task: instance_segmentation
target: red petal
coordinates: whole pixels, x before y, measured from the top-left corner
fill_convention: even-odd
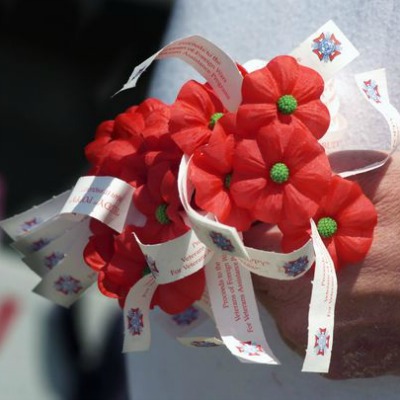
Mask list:
[[[277,117],[277,108],[275,103],[264,103],[262,104],[244,104],[240,106],[237,113],[238,135],[244,138],[254,138],[257,132],[260,128],[269,124]]]
[[[243,80],[242,87],[242,104],[261,104],[270,103],[275,104],[280,97],[280,93],[276,82],[273,76],[267,67],[257,70],[246,75]]]
[[[339,234],[334,236],[337,251],[337,255],[342,264],[349,263],[356,263],[361,261],[364,259],[370,248],[373,240],[372,233],[370,237],[361,237],[343,236]]]
[[[293,57],[289,56],[278,56],[273,59],[268,63],[266,67],[271,73],[278,87],[279,97],[274,101],[276,101],[282,96],[288,94],[292,94],[293,89],[297,81],[299,74],[299,66],[297,62]]]
[[[319,99],[323,92],[324,88],[324,82],[321,76],[314,70],[310,68],[303,66],[299,65],[298,74],[297,80],[295,85],[292,90],[292,94],[297,100],[298,104],[302,104],[314,100]]]
[[[158,306],[165,312],[171,314],[176,314],[184,311],[196,301],[200,299],[204,291],[205,285],[205,280],[204,271],[200,270],[194,274],[175,282],[158,286],[153,298],[153,304]]]
[[[329,127],[330,123],[330,116],[328,108],[319,100],[315,100],[310,102],[299,105],[295,112],[294,111],[293,117],[298,119],[308,128],[315,138],[319,139],[325,134]]]
[[[171,137],[181,150],[186,154],[191,155],[198,148],[203,145],[207,143],[212,133],[212,131],[207,127],[201,126],[197,126],[180,130],[173,133]]]

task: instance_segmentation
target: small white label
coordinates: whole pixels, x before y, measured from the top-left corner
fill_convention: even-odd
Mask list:
[[[190,65],[205,78],[212,87],[225,107],[230,111],[236,111],[241,101],[241,87],[243,78],[234,61],[224,52],[215,45],[204,38],[200,36],[189,36],[175,41],[169,44],[140,64],[136,66],[128,80],[120,91],[126,89],[135,87],[138,79],[141,75],[152,63],[156,59],[160,59],[172,57],[178,58],[184,61]]]
[[[302,372],[312,372],[327,373],[329,370],[333,342],[334,324],[335,308],[337,293],[337,279],[334,264],[319,234],[316,226],[313,220],[311,220],[311,227],[312,235],[316,256],[316,262],[308,320],[308,341],[305,360],[304,360]]]
[[[0,227],[14,240],[30,232],[32,232],[42,224],[55,216],[60,212],[71,191],[67,191],[51,199],[20,214],[4,220],[0,222]]]
[[[70,307],[97,279],[97,273],[87,266],[83,259],[83,250],[87,241],[77,241],[68,254],[58,265],[47,273],[39,284],[35,287],[34,292],[64,307]]]
[[[217,253],[206,267],[206,280],[212,308],[218,330],[223,341],[230,351],[234,355],[241,361],[266,364],[279,364],[266,341],[260,320],[252,283],[250,272],[240,266],[237,258]]]
[[[70,213],[76,213],[94,218],[102,222],[118,232],[122,232],[124,228],[128,213],[132,203],[132,199],[134,188],[125,182],[117,178],[107,177],[86,176],[80,178],[71,193],[63,208],[60,212],[61,214]]]
[[[124,335],[123,352],[127,352],[144,351],[149,349],[151,340],[151,334],[149,318],[150,303],[157,286],[155,279],[150,275],[145,276],[134,285],[129,292],[125,302],[124,311]]]
[[[315,70],[327,81],[343,68],[356,58],[360,54],[357,50],[343,33],[336,25],[333,21],[329,21],[311,35],[290,54],[295,57],[300,64],[311,68]]]
[[[210,259],[212,255],[212,251],[205,246],[197,237],[194,231],[190,230],[182,236],[167,242],[153,245],[145,245],[140,242],[136,235],[134,235],[146,259],[148,265],[154,277],[158,284],[164,284],[176,281],[186,277],[200,270]]]

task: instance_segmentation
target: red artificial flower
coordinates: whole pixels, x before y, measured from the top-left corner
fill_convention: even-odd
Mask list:
[[[250,227],[252,220],[249,210],[237,206],[230,192],[230,187],[233,170],[233,162],[235,143],[234,135],[226,133],[224,129],[224,122],[235,117],[231,114],[226,114],[215,128],[208,144],[199,148],[194,152],[192,160],[189,167],[189,177],[195,188],[195,202],[197,206],[206,211],[212,212],[220,222],[236,228],[240,231],[246,230]]]
[[[254,218],[267,223],[279,223],[285,220],[295,221],[299,220],[306,221],[316,212],[320,200],[328,186],[331,178],[331,171],[328,159],[322,147],[309,132],[298,126],[284,125],[277,130],[274,124],[261,129],[257,135],[257,140],[244,139],[237,145],[234,158],[234,171],[232,178],[230,191],[236,204],[251,211]]]
[[[94,165],[90,173],[97,175],[118,177],[136,186],[144,183],[146,174],[145,163],[147,152],[158,153],[158,159],[175,159],[178,164],[182,153],[172,140],[169,134],[170,107],[156,99],[147,99],[142,104],[130,108],[120,115],[113,121],[107,121],[101,124],[96,133],[95,140],[86,146],[85,151],[87,159]],[[157,158],[153,154],[152,161]]]
[[[145,215],[147,219],[144,226],[135,228],[135,231],[142,243],[149,244],[153,244],[165,242],[180,236],[187,232],[189,229],[185,224],[181,215],[181,207],[177,185],[176,172],[171,168],[171,164],[167,162],[163,162],[156,165],[149,169],[147,183],[138,188],[134,193],[133,201],[135,205],[140,212]]]
[[[208,85],[204,85],[192,80],[183,85],[171,110],[171,119],[170,124],[171,134],[173,139],[184,153],[191,155],[196,148],[208,142],[213,129],[217,121],[226,111],[221,102]]]
[[[92,236],[84,252],[84,258],[86,263],[99,273],[98,278],[99,290],[106,296],[118,299],[122,307],[131,288],[146,274],[150,272],[145,258],[133,235],[134,228],[128,225],[122,233],[118,235],[103,224],[96,222],[95,227],[96,233]],[[170,315],[182,312],[202,296],[205,285],[205,278],[204,271],[200,270],[192,275],[172,283],[158,285],[151,302],[151,308],[158,306]]]
[[[334,175],[325,196],[321,200],[319,207],[313,218],[320,234],[337,268],[349,263],[355,263],[363,260],[370,248],[373,238],[373,232],[377,222],[377,214],[374,206],[369,199],[365,196],[357,183],[346,180]],[[290,252],[304,245],[310,238],[310,227],[309,223],[297,224],[287,220],[280,223],[280,228],[283,233],[282,244],[283,251]]]
[[[330,116],[327,107],[319,100],[324,88],[323,78],[315,71],[307,67],[299,65],[292,56],[278,56],[272,60],[263,68],[247,74],[244,78],[242,86],[242,104],[238,110],[238,123],[247,133],[247,137],[251,137],[261,127],[276,121],[280,124],[306,127],[319,140],[327,130],[330,123]]]
[[[84,259],[87,265],[91,267],[94,271],[99,272],[110,260],[114,251],[113,247],[114,243],[114,237],[118,234],[113,229],[95,219],[90,219],[90,229],[93,234],[89,239],[83,253]]]

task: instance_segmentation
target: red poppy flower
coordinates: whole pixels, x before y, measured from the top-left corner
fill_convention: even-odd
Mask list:
[[[237,206],[230,192],[230,186],[232,177],[235,142],[234,136],[226,133],[224,129],[224,121],[235,117],[231,114],[226,114],[215,128],[208,144],[197,149],[194,153],[189,169],[189,177],[195,188],[195,201],[197,206],[206,211],[212,212],[220,222],[234,227],[241,231],[247,230],[251,226],[252,219],[249,210]]]
[[[278,130],[274,124],[261,129],[257,136],[257,140],[245,139],[237,145],[234,160],[234,170],[231,183],[231,193],[237,205],[250,210],[256,219],[269,223],[278,223],[284,220],[300,220],[307,221],[317,210],[319,201],[324,194],[331,177],[331,169],[326,155],[323,148],[309,132],[297,126],[285,125]]]
[[[177,314],[184,311],[196,301],[201,299],[205,288],[205,276],[204,269],[201,269],[193,274],[180,280],[165,284],[158,285],[158,286],[153,296],[152,303],[152,307],[157,305],[165,312],[169,314]]]
[[[89,239],[83,253],[83,257],[87,265],[97,272],[99,272],[107,263],[111,258],[114,252],[113,248],[114,238],[117,234],[117,232],[95,219],[91,219],[90,224],[90,229],[93,234]]]
[[[319,208],[313,218],[320,234],[337,268],[347,263],[355,263],[364,259],[372,243],[374,227],[377,223],[377,214],[374,206],[364,194],[358,184],[339,177],[334,176],[326,194],[321,200]],[[299,224],[293,224],[289,221],[283,221],[280,228],[283,233],[282,246],[283,251],[290,252],[306,243],[310,236],[310,228],[309,223]]]
[[[91,237],[92,242],[85,248],[84,257],[87,264],[99,272],[98,279],[99,289],[106,297],[117,298],[122,308],[129,290],[146,274],[150,272],[146,260],[132,233],[135,228],[128,226],[121,234],[117,235],[112,232],[103,224],[96,223],[96,234]],[[186,309],[202,296],[205,285],[205,278],[204,271],[200,270],[194,274],[173,283],[158,285],[151,303],[151,308],[158,306],[169,314],[176,314]],[[93,247],[93,242],[104,246]]]
[[[213,129],[217,121],[226,111],[221,102],[208,85],[204,85],[194,81],[188,81],[181,89],[174,104],[172,105],[170,126],[172,138],[184,153],[191,155],[196,148],[208,142]]]
[[[113,255],[99,272],[98,281],[98,285],[101,292],[106,296],[118,298],[123,303],[130,289],[144,274],[147,266],[145,258],[133,235],[133,230],[131,226],[127,226],[121,234],[113,238]]]
[[[134,203],[138,210],[148,218],[144,226],[135,228],[135,231],[142,243],[149,244],[161,243],[173,239],[182,235],[187,232],[189,228],[185,224],[180,213],[182,212],[177,186],[176,171],[171,170],[171,163],[164,162],[156,165],[149,169],[147,183],[136,190],[133,197]]]
[[[115,173],[111,176],[122,177],[114,174],[119,170],[118,164],[128,156],[134,156],[138,151],[142,152],[155,149],[161,151],[162,144],[158,145],[160,140],[171,141],[165,150],[173,146],[173,142],[169,137],[169,128],[170,106],[167,105],[156,99],[147,99],[141,105],[130,108],[116,117],[115,121],[107,121],[101,124],[97,130],[95,140],[87,145],[85,149],[85,153],[88,160],[94,166],[93,171],[98,175],[110,175],[110,172]],[[167,136],[167,139],[162,139],[163,136]]]
[[[278,56],[272,60],[263,68],[247,74],[244,78],[242,88],[242,103],[238,111],[238,124],[244,128],[249,138],[261,127],[269,124],[274,121],[283,124],[305,127],[318,139],[322,137],[329,127],[330,119],[329,112],[326,106],[319,100],[324,88],[324,83],[322,78],[316,71],[298,64],[292,56]]]

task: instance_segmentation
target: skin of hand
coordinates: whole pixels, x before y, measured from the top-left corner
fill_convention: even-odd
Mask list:
[[[335,327],[330,370],[326,377],[335,379],[363,378],[384,375],[399,375],[400,369],[400,153],[395,153],[387,163],[378,169],[351,178],[359,183],[365,193],[375,205],[378,215],[378,224],[375,229],[373,243],[369,252],[361,264],[344,266],[338,273],[338,291],[335,315]],[[293,281],[286,282],[253,276],[254,287],[258,298],[273,316],[283,337],[291,347],[304,356],[307,345],[307,331],[308,313],[311,294],[311,283],[313,272],[311,271],[303,277]],[[245,244],[251,247],[266,250],[279,251],[280,233],[272,230],[265,223],[253,226],[244,236]],[[366,165],[383,158],[382,153],[374,152],[340,152],[330,157],[332,168],[338,172]]]

